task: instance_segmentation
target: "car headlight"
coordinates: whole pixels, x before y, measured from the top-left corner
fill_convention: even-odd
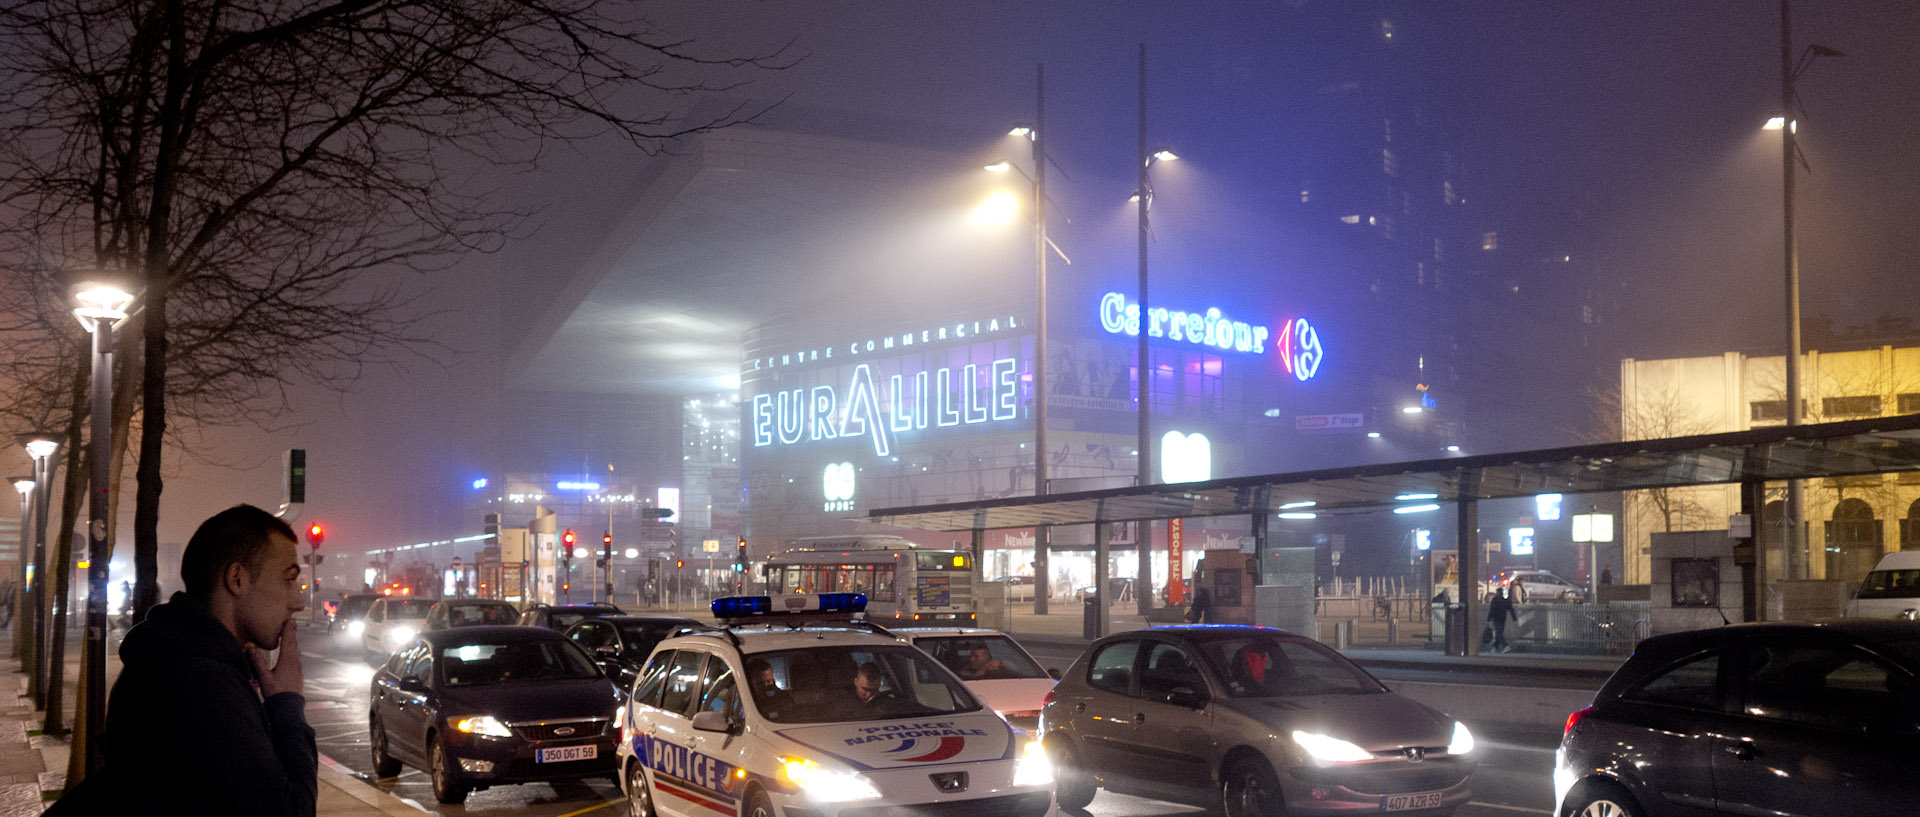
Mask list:
[[[365,627],[365,620],[355,619],[346,624],[348,634],[353,637],[359,637],[363,634]]]
[[[1054,775],[1051,763],[1039,741],[1035,740],[1026,743],[1016,763],[1013,786],[1038,786],[1053,785]]]
[[[808,759],[783,757],[781,761],[781,777],[804,792],[811,799],[822,802],[840,802],[868,799],[878,799],[881,795],[869,780],[858,774],[824,767]]]
[[[1464,723],[1456,722],[1454,728],[1452,737],[1447,747],[1447,752],[1452,755],[1462,755],[1472,752],[1475,746],[1475,741],[1469,730]]]
[[[451,727],[460,732],[484,736],[505,738],[514,736],[506,725],[491,715],[482,715],[463,718],[449,718],[448,722]]]
[[[1326,735],[1295,730],[1291,734],[1292,739],[1304,750],[1312,760],[1321,763],[1341,763],[1371,760],[1372,754],[1351,742]]]
[[[417,630],[413,626],[397,625],[388,629],[385,634],[385,641],[391,646],[396,648],[404,644],[417,634]]]

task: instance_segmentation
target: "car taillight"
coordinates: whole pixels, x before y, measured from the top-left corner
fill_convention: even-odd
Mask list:
[[[615,717],[616,745],[624,745],[626,742],[625,734],[626,720],[626,706],[622,705],[616,709]]]
[[[1056,694],[1056,690],[1049,689],[1043,698],[1042,707],[1044,707],[1051,704],[1055,698]]]
[[[1570,734],[1580,720],[1591,714],[1595,711],[1595,707],[1590,706],[1585,708],[1571,713],[1567,718],[1563,732],[1563,739]]]

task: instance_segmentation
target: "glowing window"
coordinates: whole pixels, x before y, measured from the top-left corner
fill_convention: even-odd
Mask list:
[[[1482,236],[1482,251],[1488,251],[1498,250],[1498,243],[1497,232],[1485,232]]]

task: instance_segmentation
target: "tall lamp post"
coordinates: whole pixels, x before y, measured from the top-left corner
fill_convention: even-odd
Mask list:
[[[1782,97],[1781,116],[1767,124],[1768,129],[1778,128],[1782,133],[1783,187],[1783,239],[1787,352],[1785,362],[1786,425],[1800,425],[1801,413],[1799,366],[1802,349],[1795,211],[1795,165],[1798,160],[1795,82],[1818,58],[1844,56],[1840,51],[1811,43],[1796,61],[1792,48],[1790,17],[1790,0],[1780,0],[1781,37],[1780,44]],[[1783,543],[1787,578],[1803,579],[1808,575],[1807,554],[1800,540],[1804,528],[1801,524],[1802,488],[1800,481],[1790,479],[1783,523]]]
[[[109,529],[111,474],[110,466],[113,382],[114,330],[126,317],[135,296],[117,287],[102,283],[84,283],[75,288],[75,316],[93,335],[89,458],[88,588],[84,648],[86,694],[81,715],[84,725],[79,750],[84,752],[84,776],[95,774],[104,766],[104,748],[98,738],[103,733],[106,695],[105,670],[108,571],[111,552]]]
[[[1033,361],[1035,437],[1034,468],[1036,497],[1047,493],[1048,444],[1047,439],[1048,416],[1047,343],[1048,332],[1047,281],[1047,260],[1050,249],[1070,265],[1072,261],[1049,239],[1047,231],[1046,160],[1043,137],[1044,123],[1044,66],[1037,66],[1037,94],[1036,117],[1033,127],[1016,127],[1008,135],[1028,138],[1031,143],[1034,172],[1030,175],[1005,160],[986,167],[991,172],[1017,171],[1031,183],[1034,214],[1036,281],[1036,317]],[[1036,590],[1034,600],[1036,614],[1046,614],[1048,605],[1047,578],[1047,561],[1050,533],[1045,526],[1037,526],[1035,532]],[[975,572],[981,570],[976,561]]]
[[[26,450],[33,462],[35,521],[33,560],[27,567],[27,591],[30,595],[31,621],[35,634],[30,661],[32,670],[29,674],[30,692],[37,706],[44,706],[48,681],[48,664],[46,650],[49,640],[47,601],[44,579],[47,574],[46,539],[51,456],[66,442],[64,434],[46,432],[31,432],[15,437]]]
[[[28,521],[31,516],[32,504],[32,493],[35,487],[35,479],[31,476],[16,476],[8,478],[21,496],[21,513],[19,519],[17,556],[20,568],[15,581],[13,621],[18,622],[14,628],[13,651],[16,658],[26,660],[32,646],[27,635],[29,619],[25,618],[27,603],[25,588],[30,575],[27,546],[28,538]],[[30,662],[24,669],[32,676],[33,668]]]
[[[1133,198],[1137,206],[1138,229],[1137,332],[1137,358],[1136,377],[1138,434],[1137,445],[1137,486],[1152,485],[1151,387],[1150,332],[1148,254],[1150,231],[1149,213],[1153,194],[1149,173],[1150,166],[1157,161],[1169,161],[1179,158],[1173,152],[1164,148],[1149,151],[1147,142],[1146,45],[1141,42],[1139,49],[1138,183]],[[1150,577],[1150,550],[1152,542],[1152,522],[1139,522],[1135,539],[1138,558],[1138,576]],[[1137,608],[1144,614],[1152,608],[1151,590],[1140,591]],[[1181,581],[1181,568],[1169,558],[1169,584]],[[1150,578],[1142,582],[1150,585]]]

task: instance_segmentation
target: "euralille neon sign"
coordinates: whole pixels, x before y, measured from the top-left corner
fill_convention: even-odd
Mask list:
[[[1192,312],[1150,306],[1147,312],[1146,324],[1149,337],[1181,341],[1224,352],[1266,354],[1269,337],[1275,337],[1269,327],[1230,319],[1218,308]],[[1302,317],[1284,323],[1277,337],[1277,349],[1288,372],[1303,381],[1314,377],[1325,354],[1316,330]],[[1099,317],[1102,328],[1109,333],[1138,337],[1141,326],[1140,307],[1118,292],[1108,292],[1099,301]]]
[[[890,456],[895,434],[937,427],[953,427],[1011,420],[1018,416],[1019,391],[1018,360],[1004,357],[984,366],[975,364],[891,375],[888,379],[888,400],[883,407],[870,363],[856,365],[844,390],[829,386],[785,390],[754,395],[751,400],[753,445],[759,447],[846,438],[868,437],[877,456]]]

